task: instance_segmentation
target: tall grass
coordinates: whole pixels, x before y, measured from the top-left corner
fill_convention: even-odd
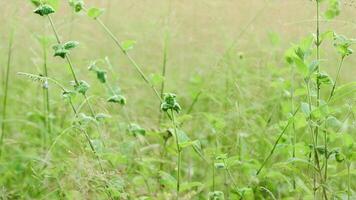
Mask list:
[[[8,101],[9,83],[10,73],[13,50],[14,33],[13,29],[10,33],[8,47],[7,56],[6,73],[5,77],[4,94],[2,102],[2,111],[1,128],[0,147],[0,158],[1,158],[4,146],[4,140],[6,132],[6,125],[7,113]]]

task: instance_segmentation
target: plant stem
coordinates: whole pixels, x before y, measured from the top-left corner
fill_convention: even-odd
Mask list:
[[[65,58],[67,62],[71,73],[73,78],[76,85],[79,85],[79,82],[75,73],[73,64],[72,63],[71,59],[69,55],[66,55]],[[53,31],[56,38],[58,44],[61,44],[61,39],[60,41],[59,35],[57,31],[53,22],[52,18],[48,15],[48,18]],[[92,116],[93,117],[95,118],[95,114],[96,115],[92,106],[86,94],[83,94],[84,97],[86,102],[87,102],[89,108]]]
[[[269,154],[263,162],[259,169],[258,170],[256,174],[256,175],[260,175],[259,174],[264,167],[267,162],[273,154],[280,140],[290,125],[291,124],[289,120],[286,126],[285,126],[279,135],[273,146],[273,147],[270,152]],[[297,113],[299,109],[299,106],[294,112],[292,115],[293,118]]]
[[[348,183],[348,193],[347,197],[348,195],[348,200],[352,199],[350,198],[351,196],[351,179],[350,172],[351,162],[349,163],[347,163],[347,169]]]
[[[12,58],[12,54],[13,40],[14,33],[15,32],[11,31],[10,36],[8,47],[8,55],[6,69],[5,84],[3,102],[3,107],[1,124],[1,128],[0,147],[0,157],[1,159],[3,148],[3,142],[5,135],[5,122],[7,115],[6,116],[7,109],[8,91],[9,79],[10,71],[10,67]]]
[[[292,156],[294,160],[296,157],[296,146],[295,148],[296,142],[296,130],[294,120],[292,123],[292,147],[293,145]],[[293,113],[294,111],[294,89],[295,91],[294,84],[294,67],[292,67],[291,72],[291,109]],[[294,175],[293,178],[293,189],[296,189],[296,183]],[[294,166],[294,163],[293,164]]]
[[[312,124],[312,104],[310,88],[309,83],[310,85],[310,80],[307,80],[306,83],[307,90],[308,96],[309,113],[308,120],[308,124],[310,131],[312,139],[313,148],[314,160],[313,179],[313,184],[314,198],[316,198],[316,191],[317,189],[316,184],[317,182],[316,175],[315,171],[317,171],[320,178],[320,184],[322,187],[324,197],[326,200],[328,199],[327,196],[326,191],[323,180],[323,176],[321,170],[319,157],[317,149],[317,137],[316,132],[314,132]]]
[[[341,60],[338,67],[337,74],[335,79],[335,83],[334,81],[333,86],[329,96],[328,101],[330,101],[334,94],[336,88],[337,82],[339,78],[340,72],[345,58],[344,55],[341,59]]]
[[[319,1],[321,0],[316,0],[316,12],[317,16],[316,27],[316,35],[317,39],[316,44],[316,58],[318,62],[320,59],[320,3]],[[318,144],[319,126],[318,124],[317,126],[315,128],[315,139],[314,149],[315,157],[315,161],[318,167],[320,175],[320,180],[322,187],[323,193],[326,200],[328,199],[326,192],[325,186],[326,182],[323,181],[323,176],[322,178],[321,171],[319,161],[318,154],[317,150],[315,148],[316,148]],[[316,106],[318,110],[320,103],[320,95],[321,91],[320,86],[321,84],[319,80],[318,76],[316,77],[317,89],[317,95]],[[320,72],[320,67],[318,64],[317,70],[317,74],[321,73]],[[318,123],[319,125],[319,122],[317,122]],[[325,176],[324,179],[325,181]]]
[[[160,93],[160,98],[163,99],[164,97],[163,98],[164,93],[165,85],[166,69],[167,61],[168,44],[168,34],[166,33],[165,35],[163,51],[163,57],[162,70],[162,74],[163,80],[161,84]],[[162,110],[160,110],[159,119],[159,124],[161,124],[162,119],[164,115],[163,116]]]
[[[50,103],[48,86],[48,82],[45,82],[43,86],[44,102],[45,117],[46,117],[45,123],[47,131],[48,134],[51,135],[51,131],[50,112]],[[42,47],[43,49],[43,72],[45,77],[48,77],[47,58],[47,54],[46,43],[43,43]],[[46,134],[44,137],[44,143],[46,146]]]
[[[96,20],[102,27],[105,31],[119,48],[122,52],[128,59],[133,66],[140,75],[145,82],[149,85],[159,100],[161,103],[162,101],[162,100],[161,96],[155,87],[149,80],[148,78],[144,73],[141,68],[136,62],[121,45],[119,41],[116,37],[106,25],[98,18],[96,18]]]
[[[181,151],[182,151],[179,145],[179,138],[176,126],[175,116],[174,111],[175,110],[171,109],[172,123],[172,124],[174,128],[174,132],[176,140],[176,146],[178,154],[177,161],[178,166],[177,171],[177,178],[176,195],[177,193],[176,199],[179,199],[180,183],[180,178],[181,160]]]

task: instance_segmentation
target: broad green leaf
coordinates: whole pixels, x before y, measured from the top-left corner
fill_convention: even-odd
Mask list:
[[[74,88],[77,92],[82,94],[85,95],[88,90],[89,90],[90,86],[88,83],[82,80],[80,80],[77,85],[76,83],[74,86]]]
[[[44,4],[39,6],[34,10],[34,14],[35,13],[41,16],[46,16],[55,12],[55,9],[51,6],[47,4]]]
[[[328,0],[328,7],[326,11],[325,10],[325,15],[326,19],[330,19],[329,20],[334,18],[340,14],[340,1],[338,0]]]
[[[114,95],[110,97],[106,100],[109,102],[113,103],[117,103],[121,105],[125,105],[126,103],[126,98],[124,96],[120,95]]]
[[[303,60],[298,57],[294,57],[293,60],[297,68],[297,71],[302,75],[304,76],[302,77],[306,77],[307,76],[309,71],[309,67],[307,65]]]
[[[127,51],[133,49],[133,48],[136,43],[136,41],[132,40],[126,40],[122,42],[121,45],[121,46],[124,51]]]
[[[79,44],[79,42],[75,41],[69,41],[67,42],[63,45],[64,49],[69,50],[70,50],[78,46]]]
[[[104,13],[104,9],[93,7],[91,8],[87,11],[87,15],[91,18],[93,19],[97,19],[99,17]]]

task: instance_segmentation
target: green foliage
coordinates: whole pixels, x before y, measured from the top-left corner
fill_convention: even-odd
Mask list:
[[[102,83],[106,83],[107,81],[107,73],[106,71],[101,69],[97,66],[97,62],[95,61],[91,63],[88,68],[90,72],[91,71],[95,72],[98,80]]]
[[[141,127],[137,124],[133,123],[131,123],[128,128],[129,134],[130,132],[133,136],[137,136],[140,135],[145,136],[146,132],[146,130]]]
[[[325,12],[325,17],[330,20],[334,18],[340,14],[340,0],[328,0],[328,7],[326,11]]]
[[[95,19],[96,19],[101,16],[104,12],[104,9],[93,7],[89,9],[88,8],[87,14],[90,18]]]
[[[79,12],[83,10],[84,6],[85,5],[83,0],[69,0],[69,5],[73,8],[75,12]]]
[[[73,49],[79,45],[79,43],[75,41],[71,41],[67,42],[63,44],[57,44],[53,46],[53,50],[55,51],[54,56],[58,56],[62,58],[65,58],[67,54],[69,54],[71,49]]]
[[[212,191],[214,192],[209,192],[208,196],[209,200],[225,200],[224,195],[225,194],[221,191]]]
[[[346,37],[342,35],[334,34],[334,45],[336,48],[338,52],[342,58],[346,57],[352,54],[353,52],[353,50],[349,47],[356,42],[354,41],[356,40],[346,38]]]
[[[121,43],[121,47],[122,47],[124,51],[128,51],[132,49],[133,49],[133,48],[136,43],[136,41],[132,40],[126,40]]]
[[[40,5],[34,10],[34,14],[35,13],[41,16],[46,16],[50,14],[55,13],[55,11],[53,7],[47,4],[42,4],[44,5]]]
[[[125,105],[126,103],[126,98],[124,96],[116,94],[117,95],[114,95],[108,98],[107,101],[111,103],[116,103],[121,105]]]
[[[162,103],[161,104],[161,110],[167,112],[168,110],[172,110],[177,112],[178,114],[181,110],[181,108],[180,106],[176,100],[176,95],[171,93],[167,93],[165,94],[164,95],[164,99]]]
[[[81,79],[78,83],[74,83],[74,87],[75,91],[81,94],[85,95],[88,90],[89,90],[90,86],[88,83],[82,80]]]

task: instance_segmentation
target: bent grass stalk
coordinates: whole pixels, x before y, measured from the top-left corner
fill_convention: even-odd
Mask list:
[[[14,33],[15,32],[11,31],[9,40],[8,49],[8,55],[6,68],[5,83],[4,87],[3,106],[2,116],[1,123],[1,128],[0,147],[0,157],[1,159],[3,148],[3,142],[5,135],[5,130],[6,126],[5,122],[7,115],[7,109],[8,91],[9,79],[11,62],[12,58],[12,53],[13,43]]]
[[[260,175],[259,174],[262,170],[273,154],[280,140],[292,122],[289,119],[288,122],[283,129],[276,140],[269,154],[265,159],[258,170],[257,169],[256,175]],[[298,107],[294,112],[291,117],[292,118],[296,115],[299,110],[300,107]],[[293,122],[293,119],[292,120]]]

